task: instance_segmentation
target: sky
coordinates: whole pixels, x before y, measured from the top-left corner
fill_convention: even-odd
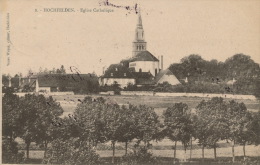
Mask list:
[[[70,66],[77,67],[81,73],[90,73],[94,72],[99,75],[102,74],[103,67],[107,67],[111,64],[117,63],[121,60],[132,56],[132,44],[138,17],[134,10],[127,10],[122,7],[115,7],[103,5],[105,0],[88,0],[90,1],[76,0],[72,1],[66,0],[57,0],[53,1],[47,0],[9,0],[1,2],[1,8],[3,25],[1,31],[3,37],[1,37],[1,69],[2,73],[13,75],[19,72],[25,75],[29,70],[38,71],[40,67],[49,69],[58,68],[63,64],[69,73]],[[238,53],[242,53],[250,56],[255,62],[260,63],[260,0],[162,0],[158,1],[152,0],[108,0],[109,3],[118,6],[128,6],[132,9],[136,4],[141,10],[142,19],[147,45],[147,49],[156,57],[163,55],[165,68],[171,64],[180,62],[182,58],[191,54],[197,54],[206,60],[216,59],[220,61],[224,61],[228,58]],[[73,8],[76,12],[43,12],[44,8]],[[113,12],[80,12],[81,8],[90,10],[97,9],[113,10]],[[7,66],[7,52],[9,52],[10,63]],[[7,42],[10,37],[10,43]],[[8,51],[8,44],[10,48]],[[9,23],[9,29],[7,29]]]

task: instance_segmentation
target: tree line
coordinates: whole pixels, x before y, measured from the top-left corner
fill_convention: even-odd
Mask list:
[[[182,83],[186,80],[188,80],[187,87],[182,89],[192,93],[195,89],[195,92],[199,91],[197,87],[193,88],[197,84],[201,84],[204,88],[200,91],[211,92],[210,88],[215,88],[216,92],[220,93],[227,92],[225,93],[246,94],[252,94],[259,95],[260,92],[258,88],[260,81],[260,65],[250,58],[250,56],[242,54],[237,54],[227,59],[223,62],[214,59],[209,61],[203,59],[200,55],[193,54],[188,56],[181,59],[180,63],[174,63],[169,66],[169,68],[172,72]],[[234,80],[236,82],[230,83],[227,87],[226,82]]]
[[[254,114],[249,112],[244,103],[239,103],[235,101],[226,101],[222,98],[213,98],[207,101],[203,100],[196,106],[196,113],[192,113],[187,104],[183,103],[175,103],[163,113],[162,121],[152,108],[145,105],[138,105],[120,106],[112,101],[99,97],[97,98],[85,97],[78,105],[74,113],[63,118],[58,117],[64,112],[61,106],[51,97],[47,97],[28,94],[20,98],[10,91],[4,95],[3,100],[3,163],[19,163],[25,155],[19,154],[15,140],[18,136],[23,139],[26,145],[26,158],[29,158],[30,143],[34,142],[44,150],[44,162],[56,161],[56,163],[82,164],[94,164],[99,162],[99,155],[95,153],[94,148],[99,144],[107,142],[111,142],[113,152],[112,159],[112,163],[115,163],[116,142],[123,142],[125,145],[125,153],[124,160],[131,160],[140,161],[138,154],[142,154],[147,157],[147,161],[153,160],[148,150],[151,145],[150,142],[154,140],[161,140],[167,137],[174,142],[174,160],[176,160],[176,146],[177,142],[181,142],[186,153],[187,148],[192,146],[192,140],[197,139],[199,144],[202,148],[202,160],[204,160],[204,148],[214,148],[214,157],[217,157],[216,152],[219,140],[225,140],[232,145],[232,149],[233,161],[235,161],[234,146],[237,144],[243,145],[245,160],[246,158],[246,144],[253,144],[258,145],[260,142],[260,111]],[[136,143],[134,153],[128,153],[128,144],[135,139]]]

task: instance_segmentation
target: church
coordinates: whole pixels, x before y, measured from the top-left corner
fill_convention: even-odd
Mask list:
[[[125,87],[129,84],[140,86],[153,86],[159,83],[167,82],[172,85],[180,84],[179,80],[175,76],[169,69],[163,70],[163,56],[160,56],[157,58],[151,53],[147,50],[147,43],[145,39],[144,31],[140,11],[138,15],[138,20],[135,31],[135,35],[134,40],[132,44],[132,57],[128,59],[123,60],[118,64],[111,64],[99,79],[100,86],[105,86],[105,85],[109,86],[115,83],[119,84],[121,88]]]

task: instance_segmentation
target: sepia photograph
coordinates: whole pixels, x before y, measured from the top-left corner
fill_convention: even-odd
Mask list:
[[[44,164],[67,165],[260,165],[260,0],[88,0],[0,0],[0,46],[2,83],[1,94],[1,145],[0,164]]]

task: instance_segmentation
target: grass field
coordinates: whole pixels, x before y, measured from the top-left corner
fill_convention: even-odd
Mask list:
[[[155,108],[155,112],[160,116],[166,108],[171,106],[175,103],[181,102],[186,103],[189,107],[190,109],[194,109],[203,99],[207,100],[210,98],[190,97],[171,97],[149,96],[122,96],[118,95],[112,96],[104,96],[103,94],[102,98],[103,97],[110,102],[121,104],[126,104],[128,103],[136,105],[144,104],[151,107]],[[86,95],[69,95],[67,96],[54,96],[54,100],[55,98],[60,103],[64,110],[64,112],[63,116],[65,116],[73,112],[75,108],[79,102],[78,99],[83,100]],[[259,101],[253,100],[243,100],[239,99],[235,101],[242,102],[244,102],[249,111],[251,111],[256,112],[260,110],[260,105]],[[100,95],[92,95],[93,98],[100,97],[102,96]],[[228,100],[232,100],[230,99],[225,99]]]

